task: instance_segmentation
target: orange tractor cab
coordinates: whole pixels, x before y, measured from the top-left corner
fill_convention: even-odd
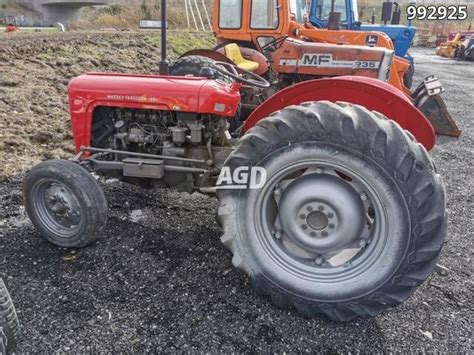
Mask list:
[[[412,93],[404,84],[404,76],[410,66],[409,60],[395,56],[393,44],[390,38],[382,32],[367,32],[361,31],[320,29],[313,26],[308,20],[305,0],[214,0],[214,11],[213,28],[218,44],[214,51],[208,50],[195,50],[185,53],[182,57],[191,55],[206,56],[219,61],[230,61],[243,69],[252,70],[257,74],[265,76],[273,84],[266,97],[283,88],[302,81],[319,78],[354,75],[377,79],[389,83],[395,90],[404,93],[429,119],[437,133],[459,136],[460,132],[449,113],[443,100],[439,95],[444,90],[438,80],[432,76],[428,78]]]

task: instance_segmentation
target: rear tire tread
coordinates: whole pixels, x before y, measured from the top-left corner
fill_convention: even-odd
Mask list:
[[[41,236],[50,242],[63,247],[81,248],[93,243],[100,238],[102,230],[106,226],[108,210],[106,198],[102,188],[98,181],[83,167],[74,162],[65,160],[49,160],[41,163],[31,169],[23,181],[22,191],[25,208],[31,220],[35,226],[40,232]],[[49,178],[53,177],[66,185],[73,190],[77,197],[85,205],[86,223],[84,229],[72,238],[63,238],[53,235],[46,229],[42,226],[42,222],[37,217],[32,201],[32,197],[31,188],[38,180],[46,177]]]
[[[314,141],[334,143],[335,137],[343,137],[346,145],[365,153],[380,165],[385,167],[397,181],[397,185],[404,191],[404,196],[412,196],[416,203],[408,206],[412,216],[418,216],[417,228],[413,225],[409,249],[418,251],[408,258],[408,252],[396,273],[374,292],[360,298],[356,301],[325,303],[318,303],[302,299],[291,293],[278,288],[252,268],[246,254],[239,245],[236,230],[238,222],[230,214],[229,206],[234,206],[236,196],[231,192],[220,190],[218,194],[221,206],[218,211],[218,220],[225,231],[222,241],[227,248],[242,261],[236,266],[250,275],[252,287],[261,293],[268,295],[278,306],[289,305],[305,316],[323,313],[336,321],[347,321],[359,316],[374,316],[382,312],[385,308],[399,304],[406,300],[431,273],[439,256],[444,240],[447,223],[445,212],[445,195],[441,179],[434,169],[434,165],[422,145],[413,140],[412,136],[405,133],[397,123],[376,112],[371,112],[361,106],[338,102],[305,102],[298,106],[290,106],[261,121],[242,138],[226,162],[227,166],[254,165],[269,152],[299,141]],[[429,249],[424,248],[425,243],[429,244]]]
[[[19,324],[17,314],[14,306],[10,296],[3,281],[0,278],[0,354],[2,349],[2,344],[6,351],[11,351],[15,347],[19,334]]]
[[[182,76],[191,75],[196,77],[200,76],[201,69],[205,67],[212,67],[214,60],[204,56],[194,55],[191,55],[183,57],[177,59],[170,68],[170,74],[174,76]],[[215,71],[215,78],[227,83],[231,83],[233,79],[219,72]]]

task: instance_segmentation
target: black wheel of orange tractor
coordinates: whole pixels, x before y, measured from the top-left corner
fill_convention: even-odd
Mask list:
[[[201,76],[201,70],[206,67],[212,69],[214,65],[214,60],[205,56],[193,55],[183,57],[179,58],[174,62],[170,68],[170,74],[176,76],[182,76],[191,75],[196,77]],[[214,70],[215,78],[228,83],[232,82],[232,79],[225,75]]]
[[[106,224],[108,210],[105,195],[98,181],[84,168],[75,162],[63,160],[49,160],[41,163],[32,168],[23,180],[23,199],[26,210],[33,224],[44,239],[58,246],[76,248],[87,246],[97,240]]]
[[[19,324],[16,312],[11,298],[2,279],[0,279],[0,354],[6,354],[14,349],[19,333]]]
[[[233,253],[232,264],[250,276],[252,286],[261,294],[269,296],[275,305],[295,307],[301,314],[312,316],[322,312],[334,320],[347,321],[359,316],[375,316],[388,307],[398,305],[410,296],[433,270],[444,241],[447,222],[444,187],[426,150],[395,122],[357,105],[322,101],[290,106],[261,121],[242,138],[225,163],[232,171],[240,166],[261,167],[266,171],[265,184],[259,188],[240,190],[220,188],[218,218],[224,230],[221,241]]]
[[[412,63],[409,67],[407,71],[405,73],[403,77],[403,79],[405,87],[409,88],[409,90],[412,86],[413,82],[414,71],[415,73],[414,63]]]

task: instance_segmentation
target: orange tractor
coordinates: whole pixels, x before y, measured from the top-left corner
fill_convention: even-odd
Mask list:
[[[217,38],[218,44],[215,50],[193,50],[184,54],[180,59],[186,63],[181,64],[180,60],[174,65],[175,71],[179,75],[182,64],[189,69],[186,57],[193,56],[191,60],[196,66],[194,73],[199,74],[198,56],[235,64],[240,68],[252,71],[267,78],[272,84],[271,88],[260,94],[260,100],[254,92],[244,96],[243,107],[252,109],[265,99],[280,89],[302,81],[319,78],[354,75],[377,79],[389,83],[396,90],[407,96],[429,119],[437,133],[458,136],[460,132],[440,95],[444,90],[438,80],[434,76],[427,77],[420,86],[412,92],[404,84],[404,78],[411,64],[405,59],[394,55],[394,48],[391,40],[385,33],[344,30],[332,30],[315,28],[309,21],[306,12],[306,0],[256,0],[252,1],[232,0],[214,0],[214,11],[213,30]],[[330,28],[338,28],[338,23],[330,25]],[[200,65],[206,65],[204,60]]]

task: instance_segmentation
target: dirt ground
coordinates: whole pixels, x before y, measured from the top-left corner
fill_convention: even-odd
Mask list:
[[[17,172],[22,171],[45,158],[52,159],[67,155],[72,153],[71,135],[67,107],[67,84],[70,79],[86,72],[97,71],[112,71],[157,74],[160,59],[159,36],[154,32],[121,32],[117,33],[83,32],[70,33],[26,33],[0,34],[0,149],[4,154],[0,154],[0,181]],[[196,46],[207,48],[213,45],[214,39],[211,34],[183,33],[171,32],[169,44],[170,59],[176,58],[180,54]]]
[[[445,100],[464,133],[460,139],[440,137],[432,154],[446,184],[450,217],[448,240],[439,262],[450,270],[446,276],[435,274],[404,304],[374,319],[362,319],[346,324],[334,323],[325,318],[305,319],[293,311],[277,309],[268,300],[259,298],[250,288],[246,277],[236,272],[231,265],[229,252],[218,241],[222,231],[214,219],[216,201],[210,197],[157,190],[149,191],[111,181],[103,184],[109,202],[110,218],[101,241],[83,250],[60,249],[43,241],[27,219],[21,204],[21,172],[38,160],[66,156],[71,148],[68,127],[65,88],[68,79],[86,70],[109,70],[155,72],[158,63],[157,38],[147,39],[148,35],[124,34],[73,34],[68,37],[26,37],[21,40],[0,41],[0,163],[4,181],[0,183],[0,275],[8,285],[17,307],[22,331],[17,352],[114,351],[149,351],[198,350],[202,351],[355,352],[435,351],[473,353],[472,335],[473,305],[473,181],[472,176],[474,137],[472,106],[474,99],[474,63],[462,63],[435,57],[431,49],[415,49],[416,71],[415,83],[430,74],[438,75],[446,89]]]

